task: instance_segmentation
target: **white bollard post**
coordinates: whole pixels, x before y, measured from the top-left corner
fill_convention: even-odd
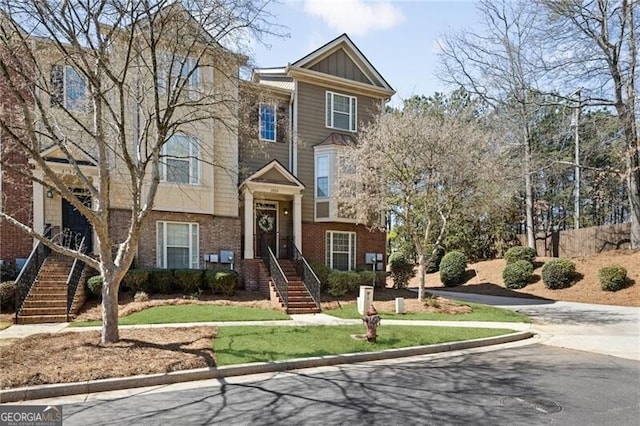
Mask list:
[[[400,297],[395,299],[395,310],[396,314],[402,314],[405,312],[404,305],[404,298]]]
[[[374,288],[373,286],[360,286],[360,294],[357,299],[357,303],[358,313],[363,316],[364,316],[367,311],[369,307],[373,302],[373,298]]]

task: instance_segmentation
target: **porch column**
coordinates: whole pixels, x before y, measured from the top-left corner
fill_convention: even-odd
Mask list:
[[[249,189],[247,188],[244,193],[244,259],[254,259],[254,244],[253,237],[254,239],[253,231],[253,196]]]
[[[294,194],[293,205],[293,226],[294,242],[297,248],[302,252],[302,229],[301,222],[302,224],[301,211],[301,202],[302,194]]]
[[[32,224],[34,231],[41,233],[44,231],[44,191],[43,186],[39,183],[34,180],[32,184],[33,206],[33,224]],[[39,242],[34,239],[34,246]]]

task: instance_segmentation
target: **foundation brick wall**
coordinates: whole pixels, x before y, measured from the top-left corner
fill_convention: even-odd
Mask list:
[[[204,261],[203,255],[217,253],[221,250],[233,250],[234,258],[239,260],[234,263],[234,269],[240,270],[240,217],[224,217],[211,215],[190,213],[153,211],[150,214],[146,224],[142,230],[135,262],[136,267],[155,267],[157,246],[156,241],[156,221],[163,221],[199,223],[199,234],[200,268],[217,269],[228,269],[230,264],[211,264]],[[124,210],[112,210],[110,227],[116,241],[121,241],[127,233],[130,212]]]
[[[382,231],[370,231],[366,226],[353,224],[332,222],[324,223],[311,223],[307,222],[302,224],[303,238],[303,254],[310,263],[314,262],[325,263],[326,259],[325,247],[326,241],[326,231],[333,231],[356,232],[356,267],[359,269],[370,269],[372,266],[365,263],[365,253],[375,252],[384,254],[384,260],[386,263],[386,233]]]

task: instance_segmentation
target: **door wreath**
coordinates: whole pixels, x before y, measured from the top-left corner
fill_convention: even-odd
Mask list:
[[[274,219],[271,215],[263,214],[258,220],[258,225],[260,229],[264,232],[269,232],[273,230],[274,223]]]

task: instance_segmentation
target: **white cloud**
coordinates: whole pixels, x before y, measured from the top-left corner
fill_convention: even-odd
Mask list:
[[[355,35],[362,36],[373,30],[393,28],[405,18],[398,7],[385,0],[381,1],[351,0],[305,0],[304,7],[304,11],[311,15],[319,17],[324,20],[329,27],[339,32],[343,32]]]

